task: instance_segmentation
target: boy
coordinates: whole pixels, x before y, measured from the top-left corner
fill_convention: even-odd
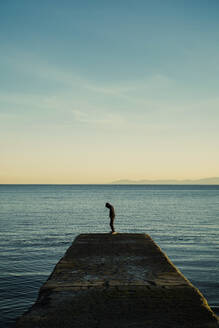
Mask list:
[[[116,233],[114,227],[115,212],[114,208],[110,203],[106,203],[105,206],[106,207],[109,209],[110,225],[111,229],[111,233],[114,234]]]

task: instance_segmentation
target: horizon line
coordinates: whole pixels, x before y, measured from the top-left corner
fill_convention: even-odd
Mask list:
[[[120,179],[109,182],[101,182],[95,183],[97,182],[89,183],[84,182],[80,183],[61,183],[63,182],[58,183],[54,182],[55,183],[42,182],[22,183],[1,183],[0,181],[0,185],[125,185],[123,184],[130,185],[219,185],[219,177],[206,177],[208,178],[190,179],[141,179],[137,180],[127,179]]]

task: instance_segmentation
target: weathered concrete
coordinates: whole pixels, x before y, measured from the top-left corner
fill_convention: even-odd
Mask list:
[[[202,328],[219,327],[219,320],[211,310],[202,294],[183,276],[147,234],[119,234],[115,235],[105,234],[83,234],[78,236],[64,256],[58,263],[46,283],[41,287],[37,301],[28,312],[17,321],[17,328],[53,328],[58,327],[63,328],[67,327],[106,328],[120,327],[145,328],[171,327],[178,328],[185,327]]]

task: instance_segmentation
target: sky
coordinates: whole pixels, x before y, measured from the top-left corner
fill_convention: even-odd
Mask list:
[[[219,175],[219,0],[131,0],[86,0],[82,1],[66,0],[18,0],[8,1],[0,0],[0,183],[106,183],[120,179],[196,179]]]

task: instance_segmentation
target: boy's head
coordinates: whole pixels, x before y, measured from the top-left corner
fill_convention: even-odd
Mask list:
[[[111,205],[107,202],[105,205],[105,207],[109,208],[110,206]]]

